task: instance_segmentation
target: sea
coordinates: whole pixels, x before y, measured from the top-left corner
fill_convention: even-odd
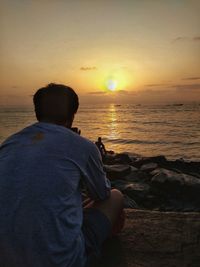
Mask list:
[[[73,126],[80,128],[82,136],[89,139],[94,143],[101,136],[107,150],[111,150],[118,153],[127,152],[147,156],[165,155],[169,160],[182,159],[192,161],[200,161],[200,104],[189,104],[155,105],[125,104],[94,104],[82,104],[77,112]],[[33,107],[15,107],[0,107],[0,144],[9,136],[27,126],[36,122]]]

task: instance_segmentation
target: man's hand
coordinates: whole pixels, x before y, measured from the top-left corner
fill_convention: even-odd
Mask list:
[[[76,133],[80,135],[81,134],[81,130],[76,127],[72,127],[71,130]]]

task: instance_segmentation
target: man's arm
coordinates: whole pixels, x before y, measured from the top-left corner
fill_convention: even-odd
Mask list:
[[[111,188],[110,181],[107,179],[106,174],[103,169],[103,165],[100,153],[96,146],[94,145],[90,148],[90,152],[86,166],[84,176],[83,178],[87,187],[89,196],[92,200],[96,200],[96,201],[100,200],[104,200],[110,196],[110,192]]]

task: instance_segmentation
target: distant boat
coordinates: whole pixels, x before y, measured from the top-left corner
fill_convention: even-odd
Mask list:
[[[174,106],[183,106],[185,104],[179,103],[175,104],[172,105]]]
[[[122,106],[120,104],[116,104],[113,106],[117,107]]]

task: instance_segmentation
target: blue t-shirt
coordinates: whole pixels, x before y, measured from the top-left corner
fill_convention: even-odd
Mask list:
[[[64,127],[49,123],[40,122],[32,125],[13,135],[4,142],[0,148],[0,266],[9,267],[77,267],[84,266],[86,261],[86,257],[84,241],[84,237],[81,230],[83,219],[82,213],[81,182],[85,183],[90,197],[95,200],[104,200],[110,195],[110,184],[105,175],[102,164],[101,157],[97,148],[93,143],[70,130]]]

